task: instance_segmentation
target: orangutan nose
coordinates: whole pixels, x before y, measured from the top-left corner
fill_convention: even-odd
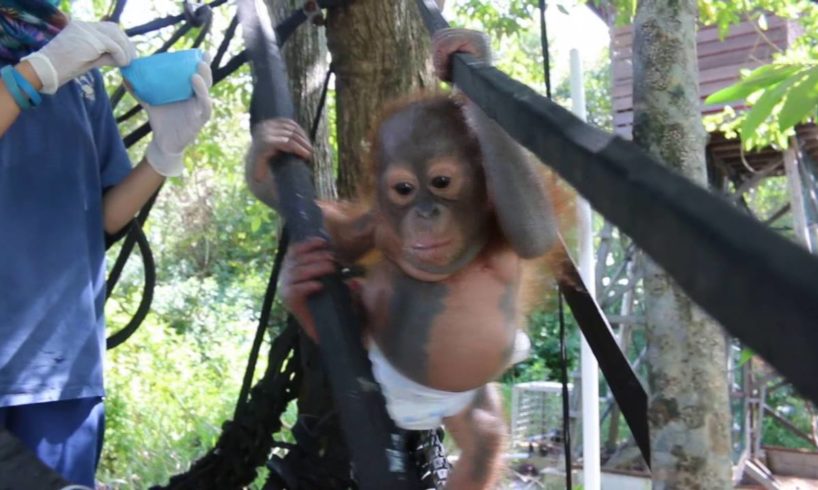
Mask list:
[[[425,203],[415,206],[416,213],[420,218],[427,219],[434,219],[439,217],[441,213],[440,206],[435,203]]]

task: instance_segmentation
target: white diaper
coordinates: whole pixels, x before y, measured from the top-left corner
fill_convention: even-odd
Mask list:
[[[511,366],[526,360],[530,356],[531,344],[530,340],[527,334],[521,330],[517,330],[513,351],[509,364]]]
[[[386,400],[387,409],[391,417],[399,427],[409,430],[428,430],[440,427],[442,419],[460,413],[471,403],[477,393],[477,389],[461,392],[451,392],[433,389],[420,384],[410,379],[398,371],[384,356],[376,344],[372,341],[368,354],[371,362],[374,377],[379,384]],[[530,347],[530,341],[524,332],[518,331],[512,356],[512,365],[527,358]]]

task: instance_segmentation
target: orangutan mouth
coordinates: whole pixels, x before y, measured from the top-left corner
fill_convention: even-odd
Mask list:
[[[427,242],[416,243],[411,246],[412,250],[422,252],[429,251],[440,248],[445,247],[451,244],[451,240],[443,240],[445,241]]]

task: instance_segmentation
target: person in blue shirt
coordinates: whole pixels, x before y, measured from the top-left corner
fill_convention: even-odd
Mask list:
[[[211,114],[209,66],[202,62],[191,81],[196,96],[186,101],[156,107],[144,104],[154,134],[144,159],[133,168],[121,140],[98,67],[129,65],[136,52],[122,30],[113,23],[72,21],[55,7],[56,0],[0,0],[0,250],[0,429],[11,432],[68,481],[92,487],[103,436],[103,356],[105,348],[103,305],[105,294],[105,234],[114,235],[125,227],[167,176],[181,175],[183,151],[194,139]]]

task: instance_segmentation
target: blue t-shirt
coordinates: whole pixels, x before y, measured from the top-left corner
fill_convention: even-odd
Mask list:
[[[103,190],[120,182],[131,170],[130,162],[116,126],[100,73],[94,70],[65,85],[52,96],[44,96],[40,106],[22,113],[0,140],[0,305],[0,407],[103,395],[102,362],[105,346],[103,307],[105,292],[105,252],[102,201]]]

